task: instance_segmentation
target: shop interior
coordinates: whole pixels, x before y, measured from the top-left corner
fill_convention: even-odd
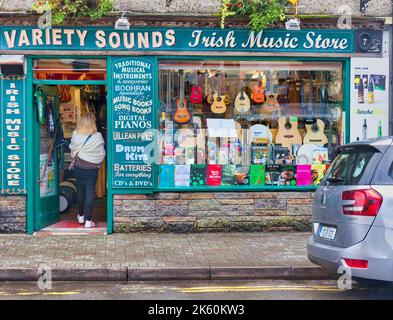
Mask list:
[[[85,112],[92,112],[96,115],[97,128],[106,142],[107,132],[106,128],[107,120],[107,98],[106,85],[74,85],[62,84],[56,85],[36,84],[33,90],[35,111],[37,111],[37,118],[39,129],[39,195],[41,204],[46,202],[42,200],[53,198],[58,202],[58,211],[57,220],[45,227],[42,231],[77,229],[83,229],[85,225],[80,225],[77,221],[77,208],[76,197],[78,191],[74,171],[69,169],[72,161],[69,146],[73,132],[77,125],[78,121]],[[35,75],[36,79],[47,80],[59,80],[58,78],[67,80],[96,79],[91,68],[75,68],[75,65],[68,69],[63,66],[70,64],[56,61],[50,61],[52,69],[48,72],[48,63],[44,64],[46,68],[37,68]],[[94,205],[93,220],[96,225],[95,230],[106,230],[107,213],[106,164],[106,158],[99,169],[96,187],[96,197]],[[41,211],[46,211],[41,205]]]
[[[169,188],[240,187],[278,187],[282,186],[297,187],[313,186],[319,184],[334,157],[334,148],[343,142],[345,123],[342,113],[343,97],[343,81],[342,62],[282,61],[190,60],[186,61],[166,60],[159,63],[161,118],[159,187],[163,189]]]

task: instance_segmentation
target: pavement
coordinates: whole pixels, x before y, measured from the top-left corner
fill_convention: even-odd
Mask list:
[[[306,242],[311,233],[276,232],[272,233],[196,233],[190,234],[146,233],[116,234],[101,236],[54,236],[0,235],[0,281],[35,281],[50,270],[53,281],[70,281],[75,280],[98,281],[102,280],[113,281],[164,280],[209,280],[232,279],[278,279],[285,280],[308,279],[325,279],[333,277],[324,270],[308,262],[306,251]]]

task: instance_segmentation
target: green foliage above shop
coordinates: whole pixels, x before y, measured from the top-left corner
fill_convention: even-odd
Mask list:
[[[285,18],[285,7],[288,2],[287,0],[223,0],[218,14],[221,18],[221,27],[224,28],[226,18],[231,17],[240,17],[244,16],[249,18],[249,25],[252,30],[260,32],[276,22],[283,21]]]
[[[34,12],[40,14],[47,13],[50,11],[52,15],[51,20],[54,25],[58,25],[66,21],[71,21],[80,18],[88,17],[89,18],[99,18],[112,11],[113,4],[113,0],[50,0],[44,1],[38,0],[32,4],[32,8]]]

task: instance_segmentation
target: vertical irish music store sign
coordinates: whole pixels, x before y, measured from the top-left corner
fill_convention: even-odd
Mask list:
[[[1,146],[0,150],[1,156],[1,169],[2,175],[0,183],[0,188],[1,194],[22,194],[26,193],[26,181],[25,177],[26,167],[25,159],[26,145],[25,118],[24,102],[25,100],[25,75],[0,75],[0,90],[1,94],[0,117]]]

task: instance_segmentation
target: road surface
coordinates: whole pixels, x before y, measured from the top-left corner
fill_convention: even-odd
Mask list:
[[[52,289],[41,290],[35,282],[0,282],[0,300],[17,299],[62,299],[83,300],[106,299],[148,300],[155,299],[159,300],[178,299],[202,300],[217,299],[244,299],[248,300],[259,299],[275,300],[284,299],[300,299],[304,300],[315,299],[327,300],[336,299],[393,299],[393,287],[371,288],[364,288],[355,283],[350,291],[337,288],[337,281],[273,281],[255,280],[253,281],[216,281],[212,282],[196,281],[156,282],[130,282],[126,283],[118,282],[52,282]]]

